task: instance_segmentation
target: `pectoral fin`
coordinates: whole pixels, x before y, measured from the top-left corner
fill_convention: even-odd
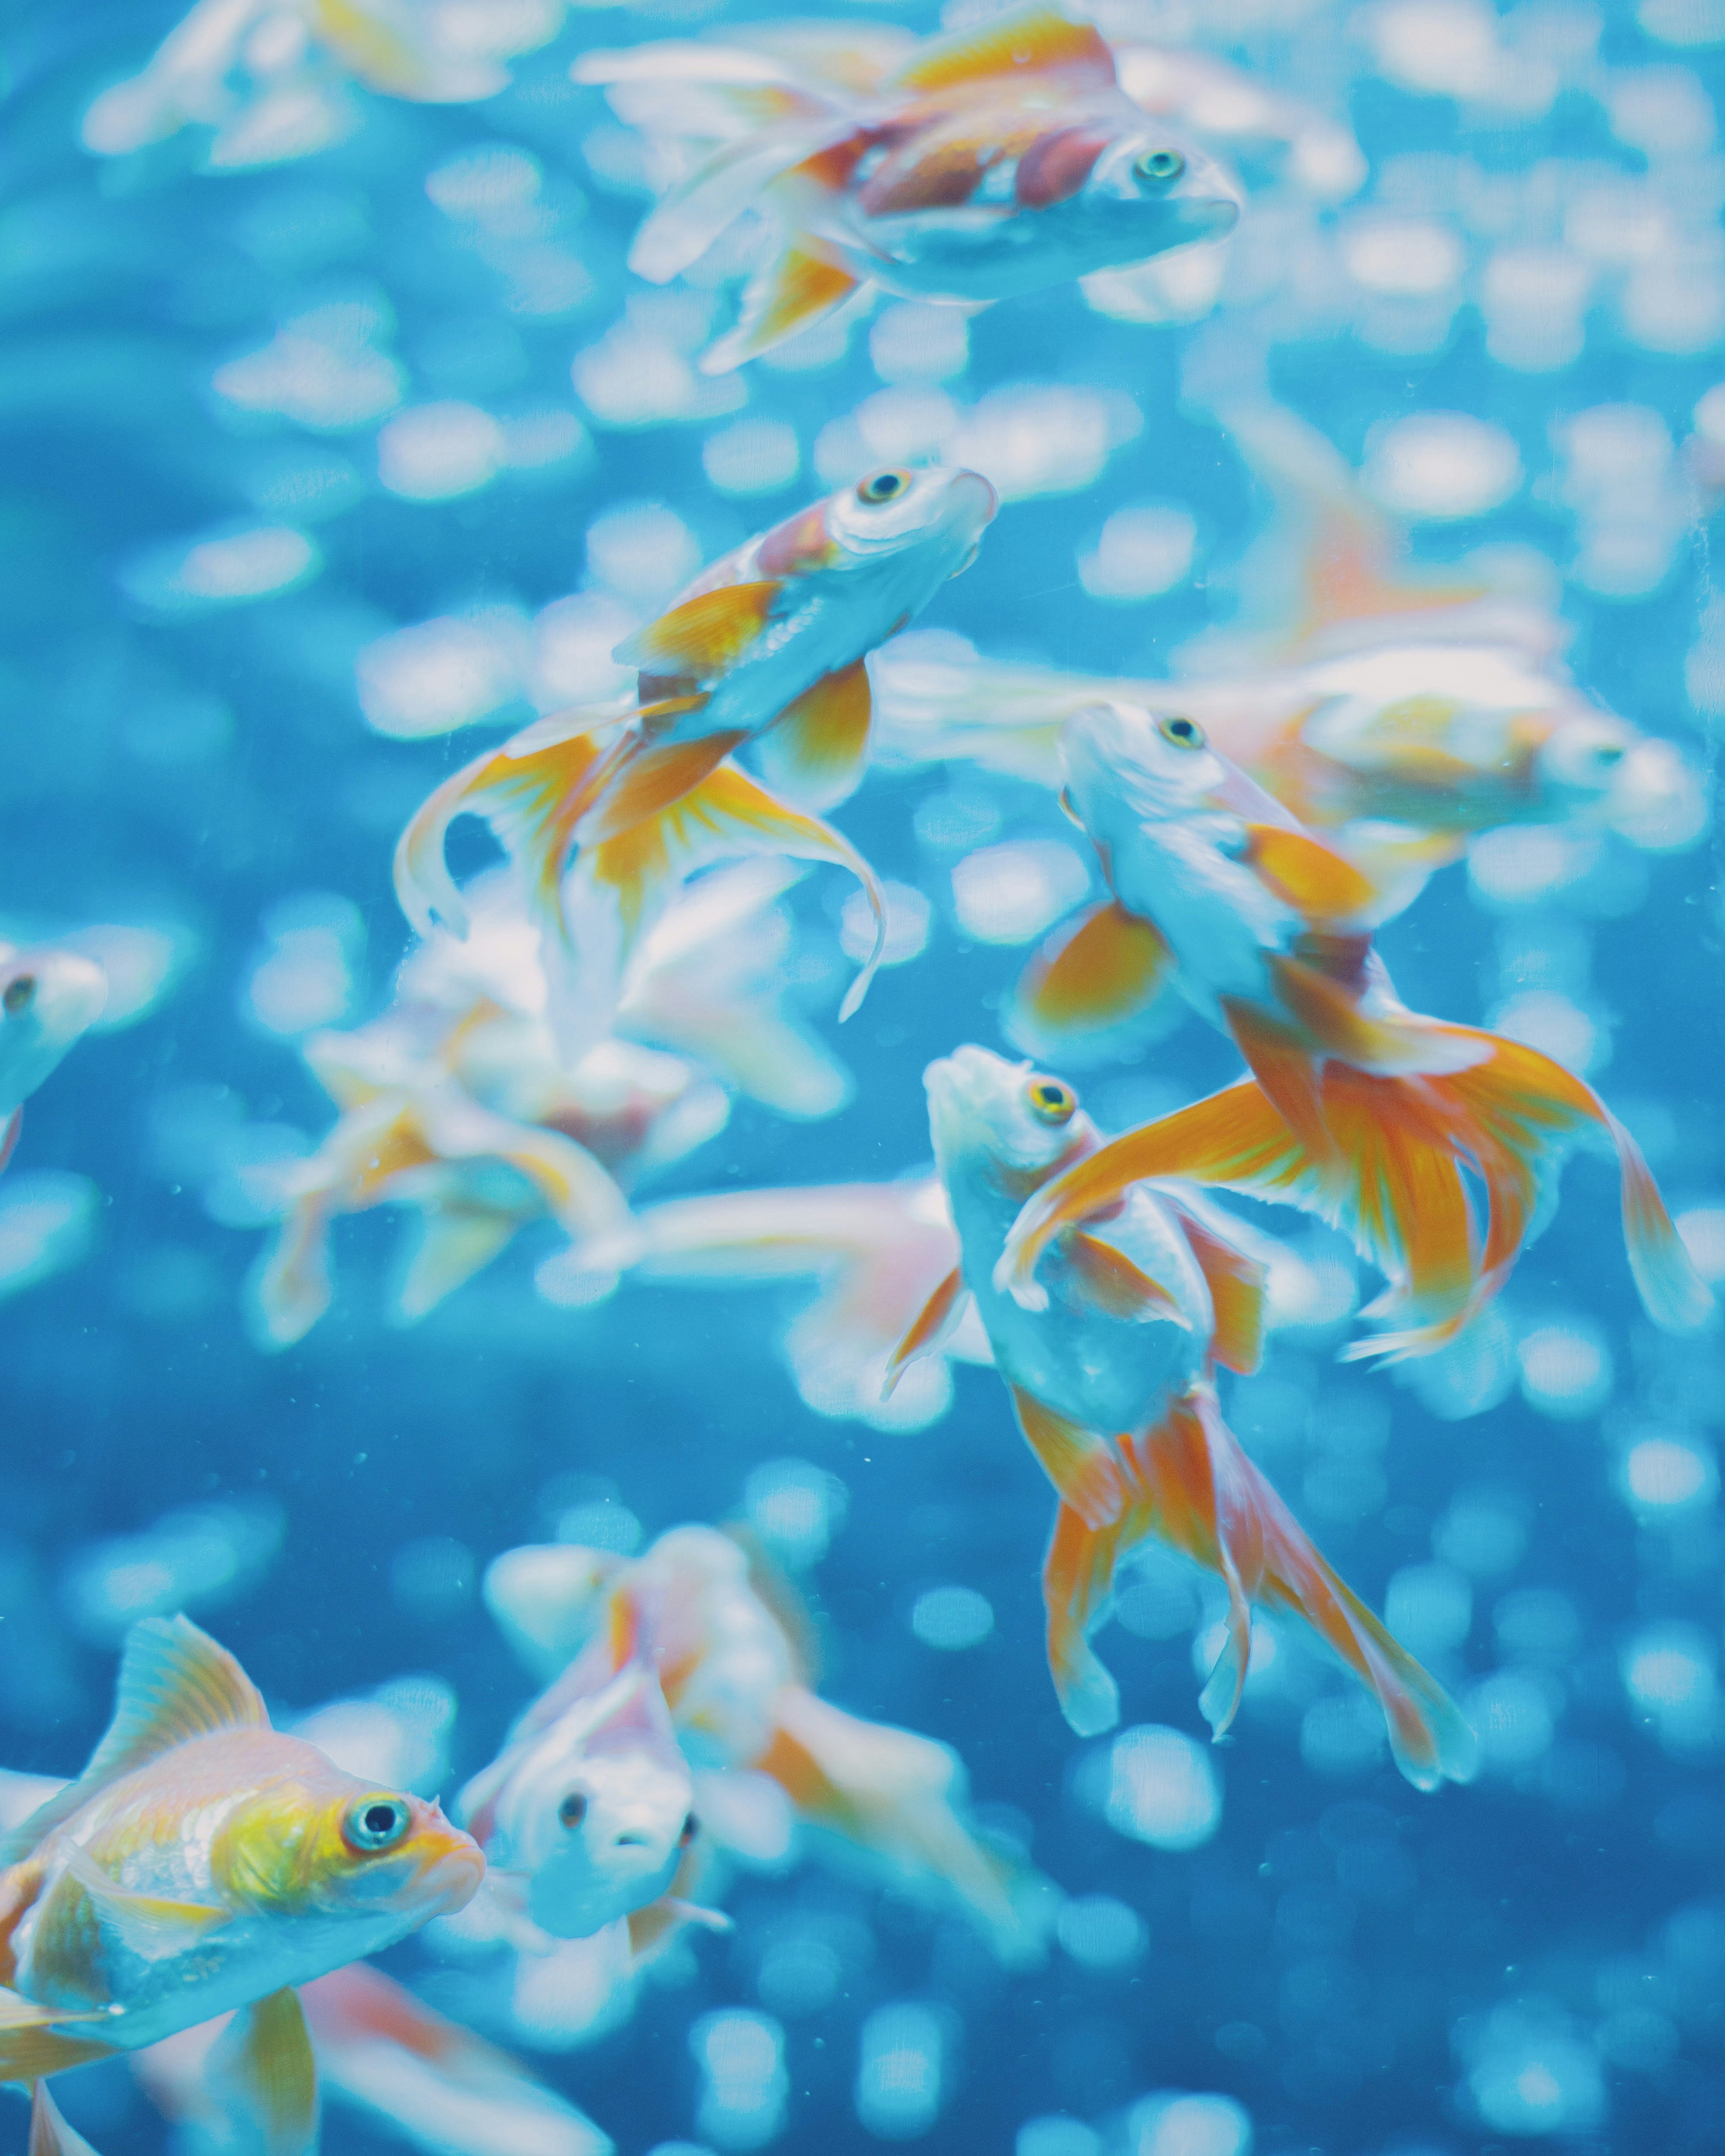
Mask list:
[[[1248,824],[1246,859],[1259,877],[1276,895],[1313,922],[1344,921],[1369,909],[1378,896],[1373,885],[1356,866],[1306,833],[1277,824]]]
[[[1139,1321],[1165,1320],[1189,1330],[1189,1322],[1173,1296],[1107,1240],[1080,1230],[1070,1235],[1065,1248],[1069,1263],[1096,1308],[1114,1317]]]
[[[67,1871],[87,1896],[100,1922],[117,1937],[128,1952],[149,1963],[171,1958],[195,1948],[203,1939],[231,1921],[231,1912],[221,1907],[141,1894],[126,1889],[105,1873],[83,1848],[74,1847],[67,1856]]]
[[[211,2087],[239,2112],[258,2135],[264,2156],[310,2156],[317,2138],[316,2073],[305,2018],[296,1993],[285,1987],[237,2015],[211,2052],[208,2071]]]
[[[1301,959],[1271,952],[1266,962],[1281,1002],[1326,1055],[1377,1076],[1447,1075],[1486,1061],[1491,1051],[1466,1029],[1448,1027],[1409,1014],[1368,1011],[1351,988]]]
[[[702,355],[699,363],[703,373],[714,374],[729,372],[782,342],[835,310],[857,290],[860,280],[845,269],[793,243],[787,247],[745,291],[738,323]]]
[[[97,2153],[85,2138],[66,2123],[50,2095],[45,2081],[37,2080],[33,2092],[30,2129],[27,2156],[97,2156]]]
[[[960,1270],[954,1267],[936,1287],[890,1357],[880,1394],[883,1399],[889,1398],[906,1368],[912,1363],[937,1351],[963,1317],[968,1292]]]
[[[1055,1414],[1029,1392],[1015,1386],[1010,1389],[1020,1428],[1061,1499],[1092,1529],[1105,1527],[1118,1517],[1125,1504],[1125,1492],[1111,1448],[1106,1439]]]
[[[1191,1203],[1165,1189],[1159,1194],[1178,1217],[1183,1234],[1209,1289],[1214,1314],[1213,1358],[1235,1372],[1247,1375],[1258,1369],[1263,1353],[1267,1281],[1265,1265],[1232,1243]]]
[[[769,784],[800,804],[816,809],[828,808],[855,790],[866,766],[872,710],[871,695],[865,662],[861,660],[825,676],[790,704],[761,738],[757,750],[762,775]]]
[[[1038,1036],[1050,1037],[1111,1026],[1139,1016],[1152,1006],[1171,977],[1173,961],[1169,947],[1153,925],[1111,901],[1087,911],[1071,927],[1055,932],[1024,970],[1015,994],[1016,1009]]]
[[[635,666],[654,675],[705,680],[728,668],[759,636],[783,587],[777,580],[731,584],[698,594],[654,619],[616,647],[613,655],[619,665]]]

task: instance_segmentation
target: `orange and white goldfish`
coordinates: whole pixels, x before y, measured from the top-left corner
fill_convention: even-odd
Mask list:
[[[536,2078],[514,2057],[431,2009],[404,1986],[367,1963],[356,1963],[314,1979],[300,1994],[323,2096],[430,2156],[608,2156],[609,2138],[567,2099]],[[158,2109],[175,2124],[191,2156],[234,2148],[236,2125],[230,2092],[219,2073],[219,2047],[228,2022],[218,2018],[136,2054],[132,2066]]]
[[[927,1352],[968,1301],[978,1307],[1024,1435],[1054,1486],[1060,1504],[1044,1571],[1050,1664],[1064,1713],[1081,1735],[1096,1735],[1118,1721],[1118,1691],[1087,1638],[1107,1613],[1116,1569],[1125,1553],[1153,1535],[1219,1576],[1230,1603],[1224,1648],[1202,1696],[1202,1708],[1219,1738],[1232,1722],[1245,1679],[1253,1600],[1299,1612],[1378,1698],[1401,1771],[1422,1789],[1472,1774],[1474,1740],[1452,1703],[1330,1568],[1223,1421],[1214,1385],[1214,1364],[1250,1372],[1260,1359],[1266,1275],[1224,1219],[1189,1191],[1166,1185],[1068,1221],[1044,1262],[1043,1301],[1032,1311],[996,1284],[996,1268],[1024,1199],[1098,1153],[1101,1138],[1065,1081],[969,1045],[930,1065],[926,1077],[936,1155],[961,1240],[962,1260],[905,1337],[896,1368]]]
[[[476,1845],[418,1797],[371,1786],[337,1768],[316,1747],[272,1730],[262,1699],[233,1657],[183,1618],[140,1623],[126,1640],[114,1719],[82,1776],[49,1798],[0,1843],[0,2079],[26,2080],[146,2046],[228,2011],[236,2013],[221,2060],[269,2148],[298,2156],[315,2138],[316,2077],[295,1986],[403,1938],[430,1918],[462,1908],[479,1889],[485,1863]]]
[[[411,820],[396,850],[395,888],[411,922],[424,936],[439,918],[457,936],[466,933],[467,911],[444,860],[444,834],[454,817],[470,813],[487,820],[517,867],[553,975],[553,1021],[566,1036],[591,1040],[606,1029],[636,946],[690,873],[721,857],[769,854],[842,865],[860,880],[878,921],[875,950],[851,988],[841,1017],[860,1001],[885,941],[883,906],[873,872],[836,830],[768,788],[824,808],[854,790],[867,763],[871,708],[865,655],[917,615],[942,583],[972,562],[999,503],[988,481],[962,468],[880,470],[798,512],[708,567],[666,612],[617,648],[618,660],[639,668],[638,697],[629,706],[552,714],[472,762],[440,785]],[[768,781],[763,787],[727,760],[748,747]]]
[[[3,1170],[17,1144],[22,1129],[23,1101],[48,1078],[84,1032],[100,1018],[108,998],[108,983],[100,966],[77,952],[49,947],[26,949],[0,942],[0,1170]]]
[[[1300,1204],[1344,1228],[1392,1283],[1369,1312],[1398,1327],[1354,1344],[1350,1354],[1398,1357],[1427,1352],[1453,1336],[1501,1288],[1524,1243],[1553,1204],[1561,1159],[1575,1142],[1603,1142],[1615,1148],[1630,1267],[1647,1312],[1666,1330],[1692,1330],[1713,1308],[1632,1138],[1584,1081],[1533,1049],[1495,1034],[1426,1018],[1401,1004],[1372,942],[1378,894],[1358,869],[1322,844],[1209,745],[1195,720],[1109,702],[1077,714],[1063,733],[1066,804],[1095,844],[1112,896],[1045,949],[1024,996],[1043,1030],[1142,1009],[1167,986],[1235,1041],[1253,1079],[1117,1141],[1038,1192],[1009,1238],[1000,1277],[1022,1302],[1037,1306],[1036,1260],[1051,1236],[1146,1176],[1182,1175]],[[1482,1249],[1476,1241],[1465,1172],[1483,1185],[1487,1215]]]
[[[660,44],[583,57],[576,79],[608,86],[621,116],[655,128],[668,89],[674,116],[680,85],[695,85],[707,113],[732,106],[735,135],[670,191],[642,225],[629,256],[636,274],[662,283],[689,267],[745,210],[760,210],[778,228],[782,247],[744,294],[738,326],[702,357],[710,373],[736,367],[829,314],[866,285],[919,299],[977,305],[1037,291],[1227,233],[1239,219],[1239,197],[1218,166],[1149,116],[1121,88],[1111,50],[1096,28],[1047,6],[1032,6],[921,45],[883,68],[887,49],[846,35],[834,48],[770,25],[743,33],[738,44]]]
[[[564,1682],[578,1692],[616,1676],[639,1654],[652,1662],[695,1779],[696,1813],[719,1843],[746,1856],[782,1857],[794,1824],[829,1834],[871,1858],[898,1887],[961,1907],[1007,1963],[1036,1958],[1040,1937],[1024,1905],[1024,1886],[976,1840],[963,1823],[963,1771],[948,1748],[913,1732],[853,1717],[821,1698],[813,1687],[809,1625],[788,1584],[725,1532],[690,1525],[663,1533],[639,1558],[626,1561],[568,1546],[521,1548],[498,1559],[486,1574],[485,1599],[513,1636],[578,1647]]]

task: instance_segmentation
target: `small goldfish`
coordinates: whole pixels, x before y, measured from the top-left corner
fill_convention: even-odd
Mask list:
[[[787,806],[769,785],[820,808],[844,798],[860,781],[867,757],[871,708],[865,655],[918,614],[943,582],[970,564],[999,504],[988,481],[961,468],[879,470],[758,536],[704,572],[669,610],[617,648],[616,659],[639,670],[634,704],[552,715],[470,763],[438,788],[410,822],[396,850],[395,886],[405,912],[422,936],[440,918],[458,937],[467,933],[467,911],[444,862],[444,834],[458,814],[485,818],[516,862],[553,973],[553,1019],[564,1033],[603,1034],[639,942],[691,872],[719,857],[767,853],[842,865],[860,880],[878,920],[875,950],[850,991],[841,1016],[856,1008],[884,945],[884,911],[873,873],[845,839],[817,816]],[[763,787],[726,760],[749,746],[768,780]],[[576,968],[585,968],[586,1009],[574,1002]]]
[[[495,1892],[500,1871],[525,1887],[525,1912],[533,1924],[554,1938],[584,1938],[668,1894],[698,1830],[691,1779],[654,1669],[638,1650],[621,1669],[592,1690],[592,1672],[580,1660],[521,1717],[499,1759],[466,1784],[458,1813],[486,1852]]]
[[[1026,998],[1045,1026],[1141,1009],[1168,984],[1235,1043],[1253,1079],[1121,1139],[1040,1190],[1014,1229],[1001,1263],[1002,1282],[1034,1306],[1036,1257],[1053,1234],[1144,1175],[1183,1175],[1301,1204],[1347,1229],[1393,1285],[1368,1314],[1400,1322],[1349,1350],[1352,1354],[1397,1357],[1428,1351],[1450,1337],[1500,1289],[1534,1224],[1551,1203],[1563,1154],[1580,1139],[1609,1142],[1619,1161],[1629,1259],[1645,1307],[1666,1330],[1692,1330],[1712,1308],[1632,1138],[1580,1078],[1520,1042],[1418,1014],[1400,1003],[1371,939],[1378,894],[1362,872],[1318,841],[1210,746],[1195,720],[1108,702],[1075,716],[1063,734],[1067,804],[1095,843],[1113,896],[1045,952]],[[1476,1250],[1464,1169],[1484,1185],[1488,1214],[1483,1248]]]
[[[126,1642],[115,1718],[81,1777],[50,1797],[0,1843],[0,2079],[28,2079],[148,2045],[225,2012],[239,2010],[223,2046],[222,2065],[271,2150],[298,2153],[315,2136],[316,2071],[295,1986],[401,1938],[431,1917],[461,1908],[478,1890],[485,1865],[476,1845],[424,1800],[346,1775],[313,1746],[272,1730],[262,1699],[233,1657],[182,1617],[136,1625]]]
[[[787,49],[769,28],[751,36],[762,49],[675,44],[586,56],[575,68],[578,80],[608,85],[623,114],[653,126],[653,95],[661,84],[699,83],[711,110],[728,90],[745,129],[673,188],[642,225],[629,265],[656,283],[685,270],[745,209],[759,208],[780,228],[782,248],[744,294],[738,326],[702,357],[710,373],[736,367],[829,314],[865,285],[926,300],[978,305],[1034,292],[1227,233],[1239,218],[1238,197],[1217,166],[1147,116],[1120,87],[1112,51],[1094,27],[1039,5],[922,45],[875,80],[854,38],[843,40],[844,80],[807,41]]]
[[[97,963],[75,952],[46,947],[25,950],[0,942],[0,1171],[6,1168],[22,1130],[23,1101],[42,1085],[85,1031],[100,1016],[109,995],[107,978]]]
[[[355,1963],[314,1979],[300,1994],[324,2096],[432,2156],[608,2156],[610,2141],[575,2106],[532,2076],[517,2060],[429,2007],[403,1985],[367,1963]],[[231,2148],[237,2125],[231,2092],[219,2073],[219,2045],[228,2022],[218,2018],[136,2053],[133,2069],[158,2108],[200,2148]]]

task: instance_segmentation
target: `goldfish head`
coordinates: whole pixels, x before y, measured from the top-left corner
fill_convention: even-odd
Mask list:
[[[1076,1093],[1065,1081],[1024,1063],[1014,1063],[979,1045],[964,1045],[930,1065],[924,1073],[937,1163],[950,1188],[955,1175],[979,1166],[1024,1180],[1032,1188],[1085,1145],[1091,1132],[1088,1120],[1080,1114]]]
[[[53,949],[21,951],[0,944],[0,1121],[3,1119],[46,1079],[74,1042],[100,1014],[109,993],[106,977],[94,962],[74,952]]]
[[[887,468],[868,474],[854,486],[838,490],[822,505],[829,559],[823,565],[842,571],[863,569],[896,557],[916,557],[930,571],[929,582],[958,573],[973,559],[983,532],[997,512],[999,501],[992,485],[980,475],[961,468],[931,467],[916,470]]]
[[[1239,220],[1240,204],[1234,187],[1217,163],[1158,128],[1136,131],[1111,141],[1096,159],[1074,204],[1086,234],[1094,237],[1096,255],[1111,264],[1149,258],[1177,246],[1226,235]]]
[[[316,1748],[297,1739],[274,1738],[282,1763],[227,1812],[210,1845],[212,1880],[233,1905],[260,1916],[362,1925],[372,1944],[356,1946],[357,1953],[405,1934],[432,1917],[459,1910],[472,1898],[484,1876],[485,1860],[475,1841],[447,1821],[439,1806],[413,1795],[368,1784],[335,1767]]]
[[[1230,791],[1234,771],[1210,747],[1198,721],[1177,711],[1153,711],[1111,701],[1087,706],[1071,716],[1062,730],[1061,747],[1067,780],[1065,803],[1095,836],[1106,826],[1109,806],[1122,803],[1135,814],[1153,820],[1169,819],[1217,806]]]
[[[637,1664],[629,1666],[597,1696],[576,1704],[511,1761],[492,1799],[475,1818],[486,1830],[488,1849],[500,1866],[528,1877],[527,1911],[535,1922],[555,1938],[585,1938],[665,1893],[698,1826],[692,1810],[693,1779],[674,1735],[662,1694],[652,1673]]]

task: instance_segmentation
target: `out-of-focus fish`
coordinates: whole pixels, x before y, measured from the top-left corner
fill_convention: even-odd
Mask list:
[[[453,37],[440,10],[408,0],[198,0],[137,74],[103,90],[84,114],[81,134],[85,148],[99,155],[126,155],[197,125],[215,130],[207,156],[212,168],[242,168],[275,163],[314,153],[348,133],[361,116],[345,92],[347,80],[390,96],[420,102],[465,102],[494,95],[511,80],[504,61],[549,40],[562,14],[562,0],[536,8],[499,10],[501,19],[488,36],[484,23],[465,22]]]
[[[1229,232],[1240,214],[1235,191],[1212,162],[1147,116],[1121,89],[1111,51],[1094,26],[1035,6],[920,46],[882,73],[853,39],[844,41],[845,81],[806,39],[788,44],[768,25],[722,45],[676,43],[586,55],[576,66],[578,80],[608,85],[620,114],[652,128],[668,85],[675,115],[680,86],[698,85],[708,112],[732,105],[735,136],[666,195],[638,233],[629,261],[638,274],[662,283],[686,268],[744,211],[759,208],[779,228],[781,250],[745,292],[738,326],[703,357],[709,372],[735,367],[823,317],[866,284],[921,299],[976,304],[1033,292]]]
[[[1040,1301],[1034,1267],[1050,1236],[1147,1176],[1183,1175],[1301,1204],[1346,1229],[1392,1282],[1370,1312],[1399,1326],[1354,1344],[1353,1355],[1400,1356],[1428,1351],[1450,1337],[1501,1288],[1525,1241],[1553,1204],[1561,1158],[1577,1141],[1604,1141],[1616,1150],[1630,1265],[1648,1314],[1669,1331],[1692,1330],[1712,1308],[1634,1142],[1585,1082],[1529,1046],[1418,1014],[1400,1004],[1371,942],[1378,894],[1357,869],[1319,842],[1209,746],[1196,721],[1110,702],[1075,716],[1064,732],[1067,803],[1095,844],[1114,896],[1046,957],[1029,997],[1049,1028],[1066,1011],[1127,1011],[1170,985],[1235,1043],[1254,1079],[1118,1140],[1040,1189],[1012,1232],[1001,1272],[1022,1301]],[[1483,1248],[1476,1248],[1464,1169],[1483,1185],[1488,1208]]]
[[[17,1144],[22,1127],[23,1102],[49,1077],[78,1039],[100,1016],[109,993],[106,978],[98,964],[74,952],[50,948],[24,949],[0,942],[0,1171],[4,1168]]]
[[[260,1697],[232,1657],[183,1618],[137,1625],[126,1644],[115,1718],[82,1776],[48,1799],[0,1845],[0,2079],[32,2079],[121,2051],[131,2051],[223,2013],[240,2009],[214,2062],[270,2149],[298,2156],[315,2136],[316,2072],[295,1986],[399,1939],[433,1917],[463,1907],[477,1890],[485,1868],[478,1848],[431,1804],[347,1776],[313,1746],[273,1731]]]
[[[644,1280],[726,1287],[803,1279],[817,1283],[817,1294],[786,1330],[783,1351],[802,1397],[815,1412],[903,1428],[927,1424],[946,1409],[951,1388],[941,1358],[925,1362],[888,1403],[880,1397],[889,1355],[918,1309],[957,1260],[957,1241],[939,1179],[923,1176],[892,1182],[711,1193],[640,1208],[619,1231],[574,1247],[565,1261],[582,1290],[593,1277],[623,1272]],[[989,1348],[973,1321],[961,1326],[942,1343],[942,1356],[986,1363]],[[557,1285],[547,1266],[540,1277],[548,1292]]]
[[[518,1722],[500,1758],[466,1784],[458,1813],[486,1852],[494,1891],[500,1891],[499,1871],[522,1887],[526,1914],[541,1930],[556,1938],[583,1938],[667,1894],[698,1830],[690,1769],[679,1746],[646,1643],[639,1642],[618,1671],[592,1690],[593,1670],[580,1660]]]
[[[455,816],[475,814],[489,823],[519,870],[553,978],[552,1019],[562,1033],[597,1039],[608,1027],[635,947],[688,874],[719,858],[766,853],[839,864],[860,877],[880,926],[874,953],[850,990],[841,1016],[855,1009],[878,960],[885,928],[878,886],[865,862],[819,817],[792,808],[727,761],[733,752],[751,746],[771,786],[819,808],[843,798],[858,784],[867,760],[871,710],[865,655],[916,616],[944,581],[968,566],[999,505],[990,484],[969,470],[879,470],[750,541],[703,572],[670,609],[617,648],[618,660],[639,669],[639,696],[629,706],[554,714],[470,763],[436,789],[408,824],[396,850],[395,885],[405,912],[423,935],[440,918],[457,936],[466,933],[467,911],[444,863],[444,834]]]
[[[1060,1501],[1044,1573],[1050,1664],[1066,1719],[1083,1735],[1095,1735],[1118,1720],[1118,1691],[1086,1636],[1106,1615],[1120,1558],[1153,1534],[1216,1573],[1228,1587],[1229,1615],[1224,1648],[1203,1695],[1203,1709],[1219,1737],[1232,1722],[1245,1678],[1252,1600],[1299,1612],[1378,1697],[1401,1771],[1423,1789],[1473,1772],[1474,1741],[1451,1702],[1328,1566],[1223,1422],[1213,1385],[1214,1363],[1250,1371],[1261,1353],[1265,1274],[1220,1217],[1187,1191],[1134,1189],[1124,1204],[1069,1223],[1045,1264],[1046,1300],[1028,1311],[995,1283],[995,1268],[1024,1199],[1096,1153],[1101,1140],[1065,1081],[971,1045],[931,1065],[926,1075],[936,1154],[961,1238],[962,1260],[905,1337],[897,1364],[927,1351],[966,1301],[974,1299],[1026,1438]]]
[[[588,1635],[565,1681],[583,1687],[626,1669],[634,1652],[649,1648],[680,1742],[696,1771],[696,1808],[708,1827],[748,1809],[748,1787],[770,1784],[796,1819],[867,1854],[900,1886],[957,1903],[1007,1962],[1036,1958],[1040,1936],[1022,1905],[1024,1886],[972,1837],[960,1817],[964,1784],[958,1761],[947,1748],[912,1732],[850,1716],[816,1694],[804,1644],[809,1631],[789,1587],[725,1533],[692,1525],[664,1533],[639,1559],[617,1568],[591,1551],[516,1550],[497,1560],[486,1578],[487,1603],[508,1614],[511,1634]]]
[[[608,2138],[567,2099],[534,2077],[513,2057],[429,2008],[405,1987],[366,1963],[357,1963],[312,1980],[300,1994],[323,2094],[432,2156],[608,2156]],[[177,2126],[188,2156],[234,2156],[235,2121],[209,2066],[227,2023],[218,2018],[137,2053],[133,2067],[157,2107]]]

